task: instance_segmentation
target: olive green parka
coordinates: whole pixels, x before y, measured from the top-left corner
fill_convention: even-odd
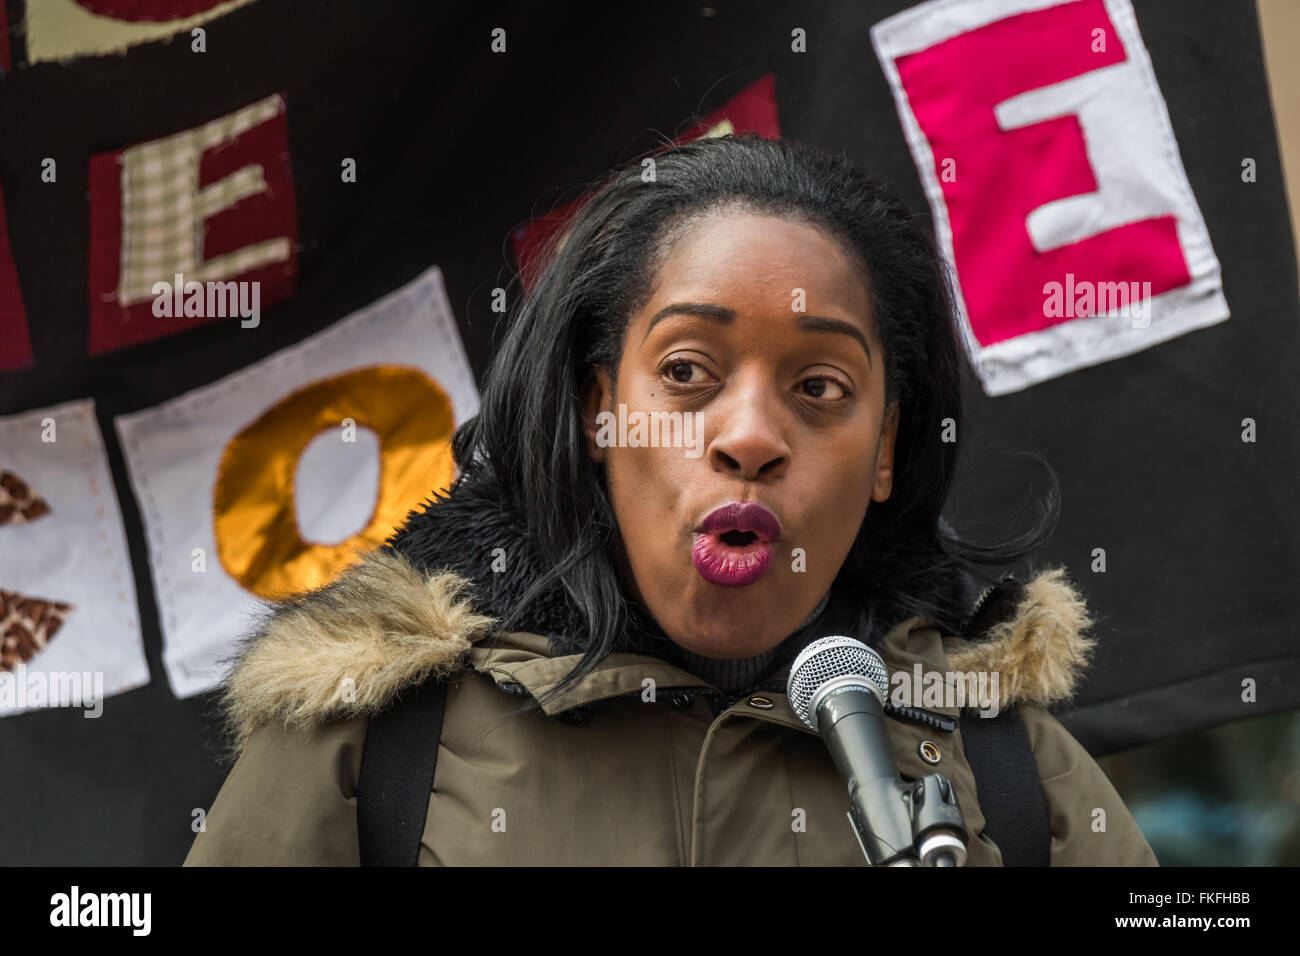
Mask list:
[[[656,657],[617,653],[540,712],[514,714],[526,693],[538,697],[574,667],[580,654],[550,654],[544,633],[498,631],[486,595],[493,579],[430,565],[427,550],[386,548],[373,552],[330,585],[282,605],[247,639],[221,693],[236,760],[185,860],[186,865],[358,865],[357,784],[368,719],[430,675],[440,675],[449,685],[436,767],[418,860],[420,865],[867,865],[846,818],[847,793],[822,740],[796,718],[782,689],[766,689],[710,706],[720,695],[706,680]],[[1071,697],[1087,663],[1089,614],[1060,569],[1038,573],[1022,587],[1012,612],[977,642],[945,634],[925,619],[912,618],[891,629],[875,646],[892,672],[998,672],[999,707],[1017,706],[1028,732],[1048,808],[1053,866],[1158,865],[1150,846],[1098,764],[1046,708]],[[967,866],[1002,866],[1002,853],[989,836],[961,733],[888,716],[893,753],[905,778],[943,772],[953,784],[970,832]],[[930,711],[956,718],[959,708],[927,705]],[[788,665],[762,686],[783,685]]]

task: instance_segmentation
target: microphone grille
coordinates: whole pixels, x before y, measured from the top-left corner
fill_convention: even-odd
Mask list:
[[[810,728],[817,731],[816,718],[812,711],[812,703],[819,689],[830,680],[847,676],[861,678],[874,687],[882,701],[886,698],[888,671],[880,655],[859,640],[845,636],[828,636],[813,641],[802,650],[791,665],[787,687],[787,694],[792,710]]]

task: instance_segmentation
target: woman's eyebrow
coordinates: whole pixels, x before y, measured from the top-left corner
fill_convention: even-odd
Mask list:
[[[726,325],[733,323],[736,315],[733,309],[706,303],[674,303],[659,309],[651,320],[642,341],[646,339],[655,326],[662,320],[674,315],[691,315]],[[868,359],[868,364],[872,365],[872,352],[864,335],[855,325],[840,319],[797,313],[799,323],[805,330],[815,332],[828,332],[847,335],[855,339],[862,347]]]
[[[664,307],[657,312],[651,320],[642,341],[646,339],[655,326],[661,321],[671,316],[681,314],[692,315],[710,320],[725,325],[731,324],[735,318],[735,311],[728,308],[712,304],[694,303],[675,303]]]

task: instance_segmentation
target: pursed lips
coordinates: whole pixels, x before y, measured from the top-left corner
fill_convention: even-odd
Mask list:
[[[774,550],[774,543],[782,534],[781,522],[772,510],[756,501],[734,501],[710,511],[693,535],[692,559],[698,573],[709,583],[727,587],[742,587],[753,583],[763,576],[770,564]]]
[[[697,533],[710,534],[721,534],[729,531],[752,532],[763,542],[773,542],[782,536],[782,526],[780,520],[771,509],[757,501],[733,501],[711,511],[698,526]]]

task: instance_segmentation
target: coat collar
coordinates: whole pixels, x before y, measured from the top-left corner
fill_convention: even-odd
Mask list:
[[[1026,585],[1008,589],[1008,613],[977,640],[947,635],[924,618],[914,617],[897,624],[873,645],[884,661],[892,680],[910,680],[919,667],[921,675],[939,674],[952,686],[955,672],[998,673],[998,710],[1024,703],[1046,707],[1070,699],[1085,669],[1095,641],[1085,633],[1090,621],[1085,605],[1060,568],[1036,573]],[[465,659],[470,668],[491,678],[503,689],[519,688],[539,699],[577,665],[582,654],[548,655],[546,639],[536,634],[496,632],[475,643]],[[696,674],[656,657],[636,654],[611,654],[583,681],[541,704],[550,717],[616,697],[643,693],[646,678],[653,679],[656,692],[682,688],[708,688],[727,696]],[[753,696],[766,697],[764,718],[811,733],[793,711],[784,690],[792,661],[788,661],[762,680],[763,691],[740,695],[731,709],[744,711]],[[914,702],[929,712],[957,719],[962,709],[920,699]]]
[[[499,629],[501,611],[539,574],[544,562],[529,547],[526,523],[491,483],[460,481],[448,496],[428,500],[382,548],[370,553],[328,585],[267,608],[235,653],[219,701],[233,752],[238,752],[256,726],[270,721],[296,728],[320,721],[379,713],[404,689],[433,676],[445,677],[467,667],[540,697],[577,664],[583,644],[582,621],[561,587],[553,588],[531,602],[522,625],[507,633]],[[1086,632],[1092,620],[1081,598],[1060,568],[1036,573],[1027,584],[1003,593],[1003,616],[976,640],[945,636],[918,617],[898,624],[876,644],[890,669],[999,671],[1001,708],[1022,701],[1046,706],[1071,697],[1094,644]],[[660,658],[638,654],[612,654],[579,684],[543,706],[550,716],[611,697],[640,692],[648,676],[658,688],[707,687],[709,682]],[[780,692],[774,692],[767,718],[802,728]],[[787,665],[765,680],[785,682]],[[956,708],[928,707],[954,717]]]
[[[683,688],[708,689],[723,697],[729,696],[696,674],[656,657],[637,654],[610,654],[584,681],[541,703],[544,712],[550,716],[586,709],[608,699],[645,693],[647,679],[653,680],[656,695]],[[511,633],[493,635],[476,644],[469,652],[467,666],[492,678],[503,689],[519,688],[539,699],[577,665],[582,655],[547,656],[544,639],[532,634]],[[763,718],[811,733],[790,707],[784,688],[792,662],[787,662],[762,680],[763,690],[731,697],[733,711],[762,705]],[[893,629],[876,647],[892,671],[901,667],[914,631],[911,620]],[[956,717],[957,708],[931,707],[933,711]],[[930,664],[939,664],[932,647],[928,656]]]

